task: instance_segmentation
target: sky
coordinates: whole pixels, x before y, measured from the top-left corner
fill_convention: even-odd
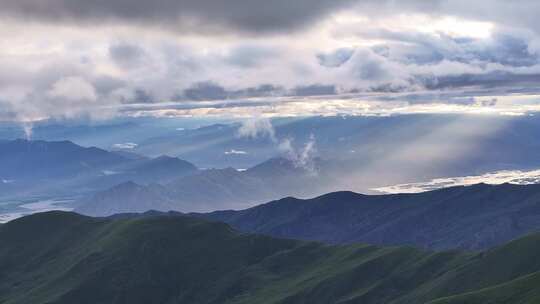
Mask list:
[[[321,115],[389,115],[407,113],[472,113],[506,115],[526,115],[540,111],[540,20],[537,16],[540,2],[532,0],[417,1],[365,0],[268,0],[0,0],[0,119],[27,122],[48,119],[106,119],[120,115],[168,117],[231,117]]]

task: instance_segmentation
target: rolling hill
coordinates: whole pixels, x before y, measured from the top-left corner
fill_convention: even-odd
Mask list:
[[[540,296],[538,285],[540,273],[540,234],[533,234],[491,250],[477,253],[425,251],[408,247],[381,247],[366,245],[328,246],[319,243],[280,239],[237,232],[225,224],[180,216],[159,216],[125,219],[96,219],[65,212],[50,212],[25,217],[0,226],[0,304],[31,303],[39,304],[84,303],[209,303],[307,303],[313,304],[342,303],[531,303],[538,303]]]

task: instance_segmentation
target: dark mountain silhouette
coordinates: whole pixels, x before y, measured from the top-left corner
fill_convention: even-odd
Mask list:
[[[364,195],[351,192],[340,192],[327,194],[313,199],[303,200],[290,197],[241,211],[220,211],[198,216],[225,222],[242,231],[267,234],[271,236],[320,241],[338,244],[360,242],[389,245],[407,244],[434,249],[462,248],[477,249],[489,248],[530,232],[540,230],[540,185],[514,185],[510,184],[496,185],[479,184],[471,186],[461,186],[414,194],[378,195]]]

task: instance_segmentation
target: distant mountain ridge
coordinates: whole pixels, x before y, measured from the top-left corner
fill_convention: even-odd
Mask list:
[[[10,181],[0,185],[3,194],[35,193],[39,195],[46,195],[50,193],[65,192],[71,194],[78,191],[89,192],[108,188],[120,183],[131,181],[143,183],[158,182],[167,182],[188,174],[193,174],[199,170],[194,165],[186,161],[173,157],[163,156],[153,159],[139,156],[133,153],[129,154],[109,151],[93,147],[82,147],[70,141],[62,141],[52,142],[39,140],[33,141],[18,139],[9,141],[0,141],[0,180]]]
[[[46,304],[96,303],[109,304],[185,303],[196,304],[301,304],[356,303],[369,304],[392,303],[460,304],[467,303],[521,303],[532,304],[540,302],[540,267],[540,234],[533,234],[488,251],[477,253],[451,251],[437,253],[406,247],[380,247],[367,245],[329,246],[318,243],[274,238],[237,232],[226,224],[182,216],[152,216],[141,218],[99,219],[61,212],[50,212],[25,217],[0,226],[0,303],[13,304],[25,303]]]
[[[335,190],[329,174],[329,167],[325,160],[313,159],[314,167],[306,168],[284,158],[273,158],[243,172],[232,168],[201,170],[191,163],[175,157],[161,156],[154,158],[143,157],[133,153],[109,151],[93,147],[86,148],[69,141],[50,142],[41,140],[33,141],[19,139],[10,141],[0,141],[0,197],[30,197],[34,196],[47,197],[88,197],[75,204],[79,212],[92,215],[108,215],[120,212],[141,212],[151,209],[193,211],[206,211],[230,208],[245,208],[260,203],[290,195],[307,197]],[[130,189],[134,192],[129,194]]]
[[[107,216],[116,213],[142,212],[153,209],[161,211],[175,210],[184,212],[217,210],[230,207],[243,208],[259,203],[286,196],[300,196],[307,197],[324,193],[334,189],[330,176],[326,174],[324,170],[313,171],[296,165],[290,160],[283,158],[274,158],[247,170],[240,171],[233,168],[201,170],[192,174],[187,174],[167,183],[163,183],[159,193],[152,190],[153,185],[131,185],[133,192],[137,192],[146,187],[144,199],[124,191],[125,196],[115,195],[115,187],[98,193],[81,201],[76,211],[83,214],[94,216]],[[323,160],[317,160],[317,163],[324,164]],[[162,208],[167,205],[167,209]]]
[[[130,160],[121,156],[95,147],[85,148],[68,141],[49,142],[43,141],[31,141],[19,139],[12,141],[6,141],[0,142],[0,168],[2,168],[1,174],[3,178],[12,179],[16,180],[21,178],[36,179],[40,178],[69,177],[77,176],[82,174],[86,171],[94,170],[98,170],[126,163]]]
[[[540,185],[518,185],[508,184],[496,185],[479,184],[470,186],[459,186],[421,193],[382,195],[367,195],[350,192],[335,192],[311,199],[300,199],[288,197],[265,204],[242,210],[217,211],[208,213],[189,213],[193,216],[225,222],[242,231],[280,237],[317,241],[333,244],[367,243],[383,245],[409,245],[436,250],[455,249],[477,250],[491,248],[531,232],[540,231]],[[143,213],[149,210],[154,210],[149,214],[160,214],[160,211],[177,210],[178,202],[170,199],[164,187],[142,187],[138,185],[129,185],[133,188],[125,194],[105,195],[104,199],[97,197],[76,211],[92,215],[105,216],[114,214]]]
[[[306,200],[286,198],[241,211],[219,211],[197,216],[225,222],[242,231],[265,234],[278,237],[320,241],[338,244],[358,242],[387,245],[411,245],[438,250],[455,248],[470,249],[483,249],[492,247],[528,233],[540,230],[540,185],[515,185],[509,184],[495,185],[480,184],[471,186],[461,186],[414,194],[378,195],[364,195],[351,192],[337,192]]]

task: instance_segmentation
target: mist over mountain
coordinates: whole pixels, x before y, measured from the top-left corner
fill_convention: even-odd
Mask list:
[[[540,0],[478,0],[474,1],[366,0],[0,0],[0,297],[0,304],[540,304]]]
[[[320,116],[285,118],[276,118],[263,123],[247,123],[240,119],[229,121],[220,119],[186,118],[141,118],[106,122],[96,125],[39,125],[34,128],[33,138],[48,141],[70,140],[82,146],[95,146],[107,150],[120,150],[114,145],[129,143],[136,144],[128,149],[119,149],[150,157],[169,155],[190,161],[200,168],[227,168],[246,169],[283,154],[279,146],[281,140],[290,139],[300,147],[314,137],[318,157],[326,159],[350,160],[349,165],[354,162],[355,167],[361,168],[371,175],[377,173],[376,169],[409,169],[410,173],[400,171],[410,179],[437,175],[442,177],[467,175],[500,169],[534,167],[540,164],[538,157],[533,151],[539,148],[540,142],[536,135],[540,129],[540,118],[535,115],[521,116],[454,114],[411,114],[387,116]],[[12,128],[5,133],[14,134]],[[225,152],[242,151],[242,154]],[[431,162],[430,166],[425,165],[427,161]],[[393,180],[388,183],[401,183]]]
[[[427,115],[399,115],[387,117],[337,116],[333,117],[279,118],[271,120],[257,119],[246,122],[222,122],[214,125],[210,120],[162,120],[149,118],[91,126],[74,125],[54,126],[44,125],[35,127],[35,137],[40,138],[76,138],[76,143],[94,144],[105,150],[132,161],[125,166],[99,164],[96,168],[103,167],[100,174],[108,176],[92,180],[84,185],[88,191],[103,190],[130,180],[141,184],[170,182],[178,177],[164,169],[157,174],[145,177],[142,169],[135,168],[142,162],[141,155],[147,158],[156,158],[166,155],[188,161],[200,168],[229,168],[243,169],[252,168],[273,158],[286,158],[304,166],[312,166],[312,159],[319,158],[332,163],[319,172],[332,172],[332,184],[326,191],[345,190],[367,193],[370,189],[405,183],[420,182],[442,177],[477,175],[504,169],[536,169],[540,164],[540,158],[536,152],[540,147],[540,142],[536,135],[540,130],[540,120],[535,116],[518,117],[483,115]],[[310,191],[308,195],[322,194],[324,191]],[[308,144],[311,151],[302,157]],[[132,162],[138,157],[141,162]]]
[[[143,212],[150,210],[168,211],[173,210],[188,212],[201,211],[208,211],[227,208],[241,208],[286,196],[296,196],[307,197],[324,193],[332,190],[335,185],[329,171],[325,171],[326,163],[322,160],[314,160],[317,166],[310,168],[298,167],[293,161],[282,158],[273,158],[245,171],[239,171],[233,168],[201,170],[193,174],[189,174],[158,186],[154,184],[142,185],[131,183],[120,185],[87,197],[78,202],[77,212],[84,214],[96,216],[105,216],[117,213]],[[143,197],[136,194],[143,192]]]

